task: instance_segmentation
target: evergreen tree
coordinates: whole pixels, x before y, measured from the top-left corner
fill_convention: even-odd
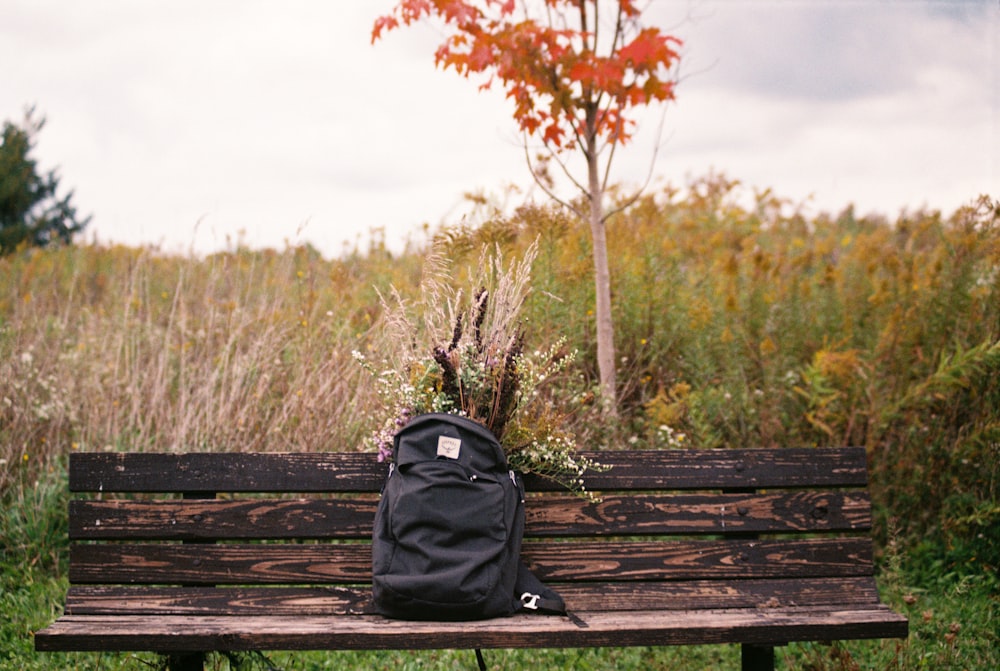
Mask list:
[[[83,230],[89,222],[90,217],[79,219],[71,201],[73,194],[72,190],[63,198],[58,197],[59,179],[55,169],[40,175],[36,162],[31,156],[36,135],[44,127],[45,119],[33,120],[34,108],[26,110],[23,125],[19,126],[9,121],[4,121],[2,139],[0,143],[0,255],[10,254],[22,246],[45,246],[58,240],[69,244],[74,234]]]

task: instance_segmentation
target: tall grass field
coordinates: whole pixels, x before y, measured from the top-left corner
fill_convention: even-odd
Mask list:
[[[779,669],[1000,669],[1000,203],[985,196],[950,214],[916,211],[889,218],[843,213],[808,217],[769,191],[751,193],[737,183],[715,176],[646,196],[608,222],[620,398],[617,418],[607,419],[597,398],[590,240],[587,228],[555,209],[527,205],[510,216],[479,212],[477,225],[442,229],[432,244],[451,262],[453,282],[475,287],[477,262],[484,245],[514,259],[538,241],[524,323],[528,348],[544,349],[563,339],[578,355],[551,399],[587,448],[862,445],[868,452],[881,596],[912,622],[909,640],[795,644],[777,649]],[[377,326],[385,295],[415,296],[430,243],[411,243],[396,253],[379,238],[330,260],[307,246],[260,252],[238,246],[209,256],[92,243],[44,250],[22,250],[0,261],[0,670],[158,668],[163,661],[153,654],[109,653],[36,654],[31,634],[58,616],[67,586],[66,465],[74,451],[359,451],[375,422],[373,380],[352,357],[353,350],[374,355],[384,346]],[[738,646],[496,652],[487,656],[493,668],[655,669],[736,669]],[[210,669],[459,669],[475,665],[467,651],[264,654],[211,658]]]

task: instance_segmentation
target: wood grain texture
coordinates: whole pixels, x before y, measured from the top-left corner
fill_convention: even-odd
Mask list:
[[[747,494],[608,495],[596,504],[577,497],[559,496],[529,499],[526,508],[526,537],[584,537],[598,535],[695,535],[708,534],[867,531],[871,526],[870,503],[867,492],[857,490],[849,492],[811,491]],[[76,540],[235,540],[258,539],[370,539],[377,500],[373,499],[210,500],[71,500],[69,538]]]
[[[872,575],[872,542],[865,538],[809,538],[778,540],[722,540],[539,542],[524,543],[521,557],[542,580],[562,581],[739,579],[773,577],[793,577],[797,578]],[[237,584],[344,584],[371,582],[371,551],[370,544],[242,544],[208,545],[152,544],[80,544],[70,547],[70,581],[75,584],[183,584],[194,585]]]
[[[378,492],[388,468],[377,462],[374,455],[354,453],[73,453],[70,458],[70,490],[77,492]],[[683,490],[743,487],[770,488],[846,486],[864,487],[867,483],[864,448],[789,448],[785,449],[625,451],[582,452],[586,456],[610,467],[610,471],[586,474],[586,484],[592,491],[615,490]],[[526,477],[526,485],[530,491],[553,491],[559,487],[543,479]]]
[[[717,580],[569,583],[549,583],[561,594],[570,610],[682,610],[736,608],[782,608],[790,606],[831,605],[873,606],[879,603],[875,580],[870,577],[845,578],[732,580]],[[115,615],[138,614],[190,615],[223,614],[236,616],[281,615],[338,615],[375,614],[368,585],[315,587],[221,587],[210,589],[175,587],[74,586],[70,588],[66,602],[66,613],[73,615]]]
[[[716,610],[576,612],[584,627],[565,617],[522,615],[475,622],[403,622],[372,616],[268,616],[246,617],[214,616],[65,616],[35,636],[37,650],[142,650],[161,651],[220,650],[390,649],[583,647],[731,643],[786,643],[792,641],[892,637],[906,636],[906,620],[884,607],[844,608],[817,606],[781,609],[734,609]]]

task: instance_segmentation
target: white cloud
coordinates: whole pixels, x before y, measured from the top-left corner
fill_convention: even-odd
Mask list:
[[[337,3],[252,1],[9,0],[0,7],[0,62],[8,63],[0,91],[0,118],[19,120],[23,106],[34,102],[49,121],[39,138],[38,155],[43,167],[61,166],[64,186],[75,188],[78,210],[95,214],[90,231],[103,240],[211,249],[244,233],[248,244],[272,245],[309,240],[329,254],[373,228],[384,228],[391,243],[452,212],[464,191],[529,182],[507,104],[501,92],[478,93],[475,83],[434,69],[432,55],[440,35],[422,26],[391,33],[373,48],[368,42],[372,20],[394,2]],[[981,192],[998,192],[1000,10],[986,1],[963,3],[960,10],[942,11],[940,3],[704,1],[653,3],[651,14],[686,39],[685,79],[666,115],[666,143],[655,172],[676,184],[712,169],[796,199],[815,193],[817,206],[835,210],[850,202],[891,214],[903,207],[954,208]],[[617,157],[617,177],[633,184],[645,178],[659,116],[648,113],[633,148]]]

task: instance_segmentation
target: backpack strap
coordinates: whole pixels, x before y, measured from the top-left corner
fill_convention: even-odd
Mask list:
[[[568,617],[578,628],[588,628],[587,624],[573,613],[568,611],[562,598],[558,593],[541,582],[528,568],[523,561],[519,560],[515,590],[519,595],[519,603],[516,607],[516,612],[527,612],[546,615],[560,615]]]
[[[527,567],[523,561],[519,561],[515,589],[515,596],[519,599],[519,603],[516,607],[518,611],[529,611],[544,614],[566,615],[567,611],[563,600],[558,593],[542,583]]]
[[[515,587],[515,595],[519,599],[515,605],[515,613],[532,613],[546,615],[565,615],[579,627],[586,628],[586,624],[572,613],[568,612],[561,596],[552,589],[542,583],[528,568],[519,558]],[[488,671],[481,649],[476,648],[475,652],[477,661],[480,671]]]

